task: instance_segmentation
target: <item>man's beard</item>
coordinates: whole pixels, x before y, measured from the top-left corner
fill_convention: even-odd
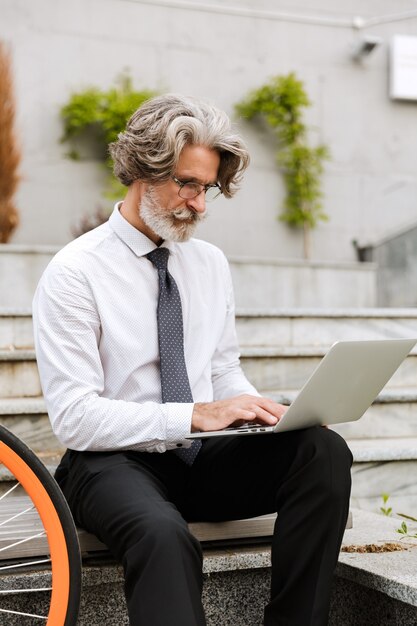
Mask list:
[[[192,210],[185,207],[174,211],[161,207],[157,200],[154,188],[150,187],[144,194],[140,203],[139,210],[139,215],[147,227],[164,240],[179,242],[183,242],[189,240],[192,236],[198,224],[204,219],[206,214],[196,213]]]

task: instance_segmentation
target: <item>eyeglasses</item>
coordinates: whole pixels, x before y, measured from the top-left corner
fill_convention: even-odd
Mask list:
[[[186,199],[192,199],[196,197],[204,191],[205,193],[205,198],[206,202],[210,202],[222,194],[221,186],[217,183],[204,185],[199,183],[192,182],[182,181],[178,179],[174,176],[171,176],[172,180],[180,187],[178,194],[181,198]]]

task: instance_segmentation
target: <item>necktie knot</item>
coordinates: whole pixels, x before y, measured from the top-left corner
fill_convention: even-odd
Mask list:
[[[156,248],[145,256],[150,260],[157,270],[167,270],[167,267],[169,255],[169,249],[164,247],[160,248]]]

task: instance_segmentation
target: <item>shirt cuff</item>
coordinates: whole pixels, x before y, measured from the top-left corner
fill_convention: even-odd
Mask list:
[[[173,442],[183,441],[187,436],[191,434],[192,416],[194,407],[194,403],[164,403],[162,406],[166,419],[166,443]]]

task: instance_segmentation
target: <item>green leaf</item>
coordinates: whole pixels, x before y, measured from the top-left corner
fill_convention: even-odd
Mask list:
[[[307,136],[307,128],[302,119],[303,109],[311,104],[303,85],[293,72],[285,76],[275,76],[266,84],[251,92],[240,102],[236,104],[235,109],[238,114],[248,120],[263,119],[276,137],[278,142],[277,163],[282,172],[286,186],[287,194],[284,203],[284,209],[279,219],[294,227],[305,227],[314,228],[319,221],[327,221],[328,217],[322,209],[321,177],[323,172],[323,162],[330,158],[330,151],[325,144],[314,147],[309,146]]]
[[[410,520],[414,522],[417,522],[417,518],[416,518],[412,516],[400,513],[397,514],[402,517]]]
[[[93,143],[95,147],[94,153],[105,166],[108,173],[108,181],[106,185],[106,195],[113,197],[119,197],[124,188],[114,177],[112,173],[112,162],[108,155],[108,144],[117,139],[118,134],[125,129],[127,121],[136,109],[148,99],[157,94],[150,90],[137,91],[133,89],[130,76],[125,73],[117,78],[116,85],[107,90],[91,87],[71,94],[67,103],[61,108],[60,113],[63,125],[62,143],[68,143],[70,148],[65,156],[74,160],[80,160],[82,156],[81,145],[72,145],[75,140],[82,140]]]

